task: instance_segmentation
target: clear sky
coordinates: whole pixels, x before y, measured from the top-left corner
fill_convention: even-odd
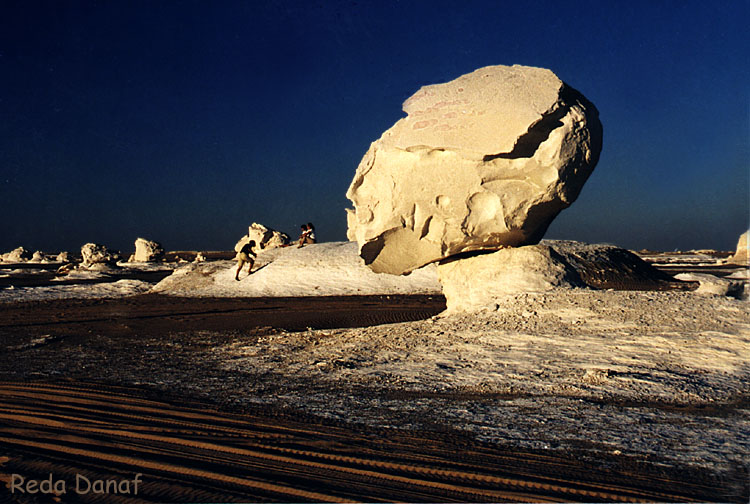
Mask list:
[[[0,253],[22,245],[31,250],[77,250],[89,240],[129,252],[138,236],[160,241],[167,249],[230,250],[253,220],[296,236],[301,222],[314,221],[322,241],[346,239],[345,192],[368,145],[402,116],[401,103],[423,85],[448,81],[482,66],[522,64],[549,68],[597,105],[605,131],[602,158],[575,204],[557,217],[546,237],[666,250],[698,248],[732,249],[750,221],[750,60],[747,0],[689,1],[348,1],[65,1],[0,1]]]

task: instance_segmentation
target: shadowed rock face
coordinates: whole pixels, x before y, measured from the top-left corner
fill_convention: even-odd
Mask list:
[[[602,128],[595,107],[579,93],[562,82],[550,70],[518,66],[494,66],[480,69],[448,83],[423,87],[403,104],[407,115],[375,141],[362,159],[347,194],[355,207],[348,211],[348,238],[359,242],[362,259],[376,272],[404,274],[431,262],[469,251],[498,249],[503,246],[517,246],[538,243],[555,216],[574,201],[598,160],[602,142]]]

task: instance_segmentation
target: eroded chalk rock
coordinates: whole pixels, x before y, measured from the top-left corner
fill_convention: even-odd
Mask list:
[[[46,255],[41,251],[35,251],[32,256],[30,260],[27,262],[36,263],[40,263],[49,262]]]
[[[165,252],[161,244],[157,242],[148,240],[143,238],[137,238],[135,242],[135,253],[129,258],[129,262],[154,262],[159,260],[163,257]]]
[[[255,241],[258,250],[275,248],[290,244],[290,237],[286,234],[269,228],[259,223],[252,223],[249,227],[248,234],[243,236],[235,245],[235,251],[238,252],[245,244],[251,240]]]
[[[348,238],[359,243],[361,256],[374,271],[396,274],[407,273],[425,264],[463,252],[538,243],[555,216],[574,201],[598,160],[602,142],[602,128],[595,107],[579,93],[562,82],[550,70],[521,66],[493,66],[480,69],[447,83],[423,87],[403,104],[406,115],[372,144],[362,160],[347,193],[354,206],[348,213]]]
[[[15,263],[26,262],[32,258],[32,254],[27,250],[21,246],[7,253],[0,255],[0,261],[8,263]]]
[[[88,243],[81,247],[81,253],[83,261],[83,266],[90,266],[98,264],[113,264],[120,260],[120,253],[109,249],[104,245],[92,243]]]
[[[746,266],[750,266],[750,250],[749,252],[750,245],[749,240],[750,230],[744,232],[739,238],[735,254],[729,258],[729,262],[737,264],[741,264]]]

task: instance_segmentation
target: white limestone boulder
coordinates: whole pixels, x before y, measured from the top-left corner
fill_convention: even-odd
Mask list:
[[[135,253],[129,258],[129,262],[154,262],[159,260],[164,257],[165,251],[160,243],[142,238],[137,238],[135,242]]]
[[[108,249],[106,246],[100,244],[88,243],[81,247],[82,263],[86,267],[99,264],[114,264],[121,259],[119,252]]]
[[[249,227],[248,234],[243,236],[236,244],[234,248],[235,252],[239,252],[242,247],[251,240],[255,241],[258,250],[271,249],[284,246],[290,244],[290,238],[286,233],[271,229],[259,223],[252,223]]]
[[[65,263],[73,261],[72,260],[68,251],[62,251],[56,256],[55,261],[57,262],[61,262]]]
[[[735,254],[729,258],[729,262],[746,266],[750,267],[750,251],[749,253],[750,245],[749,240],[750,230],[744,232],[739,238]]]
[[[362,160],[347,193],[355,208],[348,210],[348,238],[358,242],[361,256],[374,272],[404,274],[426,264],[464,252],[538,243],[555,216],[574,201],[598,160],[602,142],[602,129],[596,108],[578,92],[565,84],[549,70],[522,66],[493,66],[479,69],[445,84],[425,86],[403,104],[406,115],[372,144]]]

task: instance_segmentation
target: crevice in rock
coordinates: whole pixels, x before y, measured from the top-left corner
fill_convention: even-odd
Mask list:
[[[569,107],[565,105],[543,115],[543,117],[529,127],[528,131],[519,137],[510,152],[488,155],[483,156],[483,161],[486,162],[496,159],[507,159],[532,158],[541,144],[548,139],[552,131],[564,125],[560,120],[568,113]]]
[[[559,95],[558,107],[546,112],[541,119],[530,125],[528,130],[517,139],[512,150],[508,153],[490,154],[484,156],[482,161],[487,162],[496,159],[507,159],[532,158],[540,145],[548,139],[553,130],[563,125],[561,120],[570,110],[571,106],[578,104],[591,113],[593,117],[598,117],[598,111],[581,93],[564,83]]]

